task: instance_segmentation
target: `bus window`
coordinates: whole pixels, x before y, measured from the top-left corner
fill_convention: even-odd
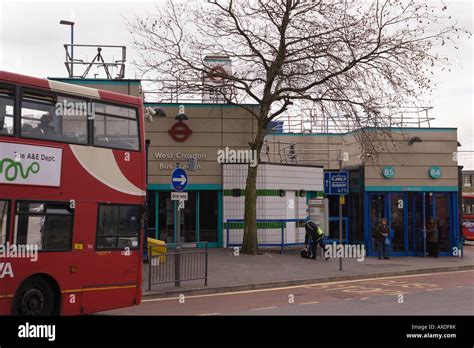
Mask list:
[[[0,134],[13,134],[14,118],[14,105],[13,92],[13,88],[5,87],[0,86]]]
[[[62,203],[54,202],[19,202],[16,207],[15,222],[14,243],[20,245],[37,245],[39,251],[67,251],[71,249],[73,226],[73,213],[69,206],[69,202]]]
[[[95,103],[94,134],[94,145],[112,148],[138,150],[139,148],[139,142],[137,114],[135,109],[127,107],[110,105],[101,103]]]
[[[49,96],[32,93],[24,93],[23,96],[21,110],[21,135],[24,137],[59,141],[71,143],[87,144],[87,124],[89,105],[87,101],[69,97],[57,96]]]
[[[0,245],[1,245],[5,244],[7,237],[8,216],[8,212],[9,202],[7,201],[0,200]]]
[[[463,214],[474,214],[474,198],[463,198],[462,201],[462,208]]]
[[[128,205],[99,205],[98,225],[96,247],[97,250],[119,249],[122,250],[125,248],[138,249],[139,243],[139,235],[141,220],[141,211],[140,206]]]

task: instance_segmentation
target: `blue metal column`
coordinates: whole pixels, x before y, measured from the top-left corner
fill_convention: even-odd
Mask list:
[[[177,201],[173,201],[173,217],[174,221],[173,226],[173,243],[179,243],[179,236],[177,236],[177,220],[178,222],[177,216],[178,212],[177,205]]]
[[[200,240],[200,191],[196,191],[196,208],[195,206],[196,212],[196,242],[199,242]]]
[[[404,191],[403,196],[403,213],[404,229],[403,234],[404,232],[404,250],[406,255],[410,254],[409,253],[408,246],[409,235],[408,237],[408,220],[409,222],[408,215],[408,193]]]
[[[155,235],[155,239],[159,239],[159,191],[154,191],[155,195]]]

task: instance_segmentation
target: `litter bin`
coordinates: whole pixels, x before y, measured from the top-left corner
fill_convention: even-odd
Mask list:
[[[149,251],[151,250],[151,259],[153,264],[151,265],[156,265],[165,263],[166,259],[167,248],[166,245],[165,241],[155,239],[148,237],[147,240]],[[153,257],[155,256],[159,255],[158,256],[160,257]],[[150,254],[149,257],[150,259]]]

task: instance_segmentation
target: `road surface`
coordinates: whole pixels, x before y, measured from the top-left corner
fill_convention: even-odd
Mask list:
[[[390,277],[383,278],[322,283],[278,288],[243,291],[227,293],[148,299],[143,300],[141,305],[101,313],[109,315],[345,315],[474,315],[474,270]]]

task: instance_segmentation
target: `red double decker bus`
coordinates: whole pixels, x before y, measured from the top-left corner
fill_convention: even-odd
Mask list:
[[[141,300],[141,250],[146,183],[145,172],[146,164],[142,102],[141,98],[0,71],[0,314],[37,315],[69,315],[89,313],[139,304]]]
[[[470,241],[474,241],[474,193],[462,193],[462,223],[463,235],[464,239]]]

